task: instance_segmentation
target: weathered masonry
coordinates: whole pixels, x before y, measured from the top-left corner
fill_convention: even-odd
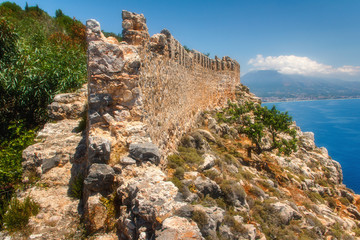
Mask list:
[[[150,37],[148,31],[145,16],[123,10],[123,43],[111,37],[107,38],[101,33],[100,24],[94,20],[87,20],[88,59],[88,109],[89,113],[88,124],[89,128],[88,143],[88,150],[89,163],[102,163],[115,162],[126,153],[130,143],[153,142],[165,153],[174,148],[183,133],[190,129],[201,111],[225,104],[227,100],[234,98],[235,87],[240,81],[240,65],[234,60],[227,57],[211,59],[198,51],[187,51],[166,29]]]

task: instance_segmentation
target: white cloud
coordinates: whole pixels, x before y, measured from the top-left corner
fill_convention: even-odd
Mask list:
[[[341,76],[346,77],[360,75],[360,66],[344,66],[337,68],[332,66],[319,63],[307,57],[301,57],[293,55],[282,56],[272,56],[264,57],[260,54],[255,57],[249,60],[248,64],[253,66],[250,70],[276,70],[284,74],[296,74],[314,76],[320,76],[337,77]]]

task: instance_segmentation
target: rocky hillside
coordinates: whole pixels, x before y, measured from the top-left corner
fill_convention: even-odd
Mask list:
[[[81,133],[82,112],[85,105],[85,90],[76,93],[58,95],[49,107],[53,122],[47,124],[38,134],[38,143],[27,148],[23,154],[24,182],[28,182],[28,188],[17,193],[20,200],[29,195],[40,207],[39,214],[30,218],[27,228],[16,233],[2,232],[0,238],[11,239],[215,239],[360,239],[360,198],[342,184],[341,166],[329,156],[326,149],[316,147],[313,134],[309,132],[304,133],[295,125],[291,126],[297,140],[297,150],[286,156],[277,150],[258,152],[248,150],[254,146],[251,139],[241,131],[243,122],[239,120],[223,121],[232,117],[228,108],[211,110],[202,114],[195,128],[182,138],[177,149],[169,156],[162,156],[157,146],[151,143],[129,144],[129,155],[108,164],[93,163],[90,167],[86,166],[85,135]],[[261,101],[240,84],[237,89],[237,103],[231,103],[241,107],[251,103],[256,106]],[[270,132],[265,132],[262,142],[266,147],[271,141]],[[250,121],[254,121],[254,113],[250,111],[245,113]],[[289,139],[288,133],[282,133],[283,139]],[[107,151],[105,145],[97,151]],[[165,164],[159,164],[159,159],[165,159]]]

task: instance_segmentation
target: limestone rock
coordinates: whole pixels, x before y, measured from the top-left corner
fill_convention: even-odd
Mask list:
[[[123,165],[131,165],[136,164],[136,160],[135,160],[132,158],[126,156],[120,159],[120,163]]]
[[[282,222],[285,224],[289,224],[291,220],[295,219],[296,220],[301,219],[302,217],[300,213],[289,205],[285,203],[279,202],[272,204],[273,209],[278,212]]]
[[[85,111],[86,94],[87,90],[87,86],[86,85],[75,93],[65,93],[59,94],[55,96],[52,103],[48,107],[49,117],[54,120],[73,119],[81,118]]]
[[[354,206],[349,206],[348,208],[347,206],[347,211],[351,213],[354,217],[355,219],[360,220],[360,214],[356,207]]]
[[[38,176],[48,171],[52,168],[56,166],[65,164],[75,157],[77,151],[77,147],[82,139],[81,134],[74,131],[80,122],[76,120],[69,120],[65,119],[56,123],[47,123],[42,130],[38,133],[37,138],[42,140],[42,141],[28,147],[23,151],[22,156],[23,160],[22,164],[23,168],[23,179],[28,178],[35,175]]]
[[[170,240],[168,239],[177,240],[192,240],[190,239],[197,240],[204,239],[202,236],[196,223],[192,221],[191,222],[185,218],[175,216],[165,219],[160,230],[156,232],[156,239],[161,240]]]
[[[89,138],[88,153],[89,162],[92,163],[106,163],[110,160],[110,156],[111,144],[109,140],[103,137],[97,136],[90,136]]]
[[[218,207],[205,207],[201,205],[195,205],[194,207],[194,211],[200,211],[205,213],[206,214],[206,218],[207,224],[204,224],[200,230],[204,237],[209,237],[216,238],[216,232],[217,230],[223,222],[224,220],[225,210],[222,209]]]
[[[160,151],[156,145],[152,143],[136,143],[138,144],[132,143],[134,144],[130,144],[129,149],[130,156],[135,159],[141,162],[145,161],[149,161],[153,163],[158,164],[160,161],[161,156]]]
[[[128,205],[128,212],[130,209],[133,216],[132,219],[142,219],[142,221],[147,221],[142,224],[138,223],[137,227],[146,226],[146,222],[151,226],[155,225],[160,221],[172,215],[176,210],[185,205],[185,203],[178,201],[178,190],[172,182],[164,181],[166,175],[158,168],[150,165],[150,166],[133,167],[131,171],[135,171],[137,177],[122,180],[126,182],[117,189],[118,194],[122,200],[123,204]],[[122,225],[125,226],[127,220],[122,218]],[[136,222],[132,224],[136,224]]]
[[[216,142],[216,140],[214,136],[208,131],[203,129],[198,129],[197,132],[203,136],[206,140],[212,142]]]
[[[84,213],[85,225],[89,233],[94,233],[105,228],[106,224],[107,216],[107,212],[106,207],[100,202],[101,194],[97,194],[88,198],[84,208]]]
[[[204,162],[199,168],[199,169],[205,171],[203,170],[207,170],[213,167],[215,164],[216,157],[214,155],[208,154],[204,154],[203,157],[204,158]]]
[[[95,163],[90,166],[89,173],[85,180],[84,181],[84,186],[89,190],[94,192],[98,192],[107,190],[112,187],[111,186],[114,180],[115,171],[108,165],[104,164],[99,164]]]
[[[203,196],[209,195],[214,198],[216,198],[220,196],[221,194],[221,190],[218,184],[210,179],[206,177],[202,177],[200,176],[196,178],[194,182],[195,186]]]

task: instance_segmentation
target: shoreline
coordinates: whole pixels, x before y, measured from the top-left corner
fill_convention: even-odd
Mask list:
[[[337,100],[347,100],[360,99],[360,97],[356,97],[352,98],[337,98],[321,99],[304,99],[294,100],[274,101],[263,101],[262,99],[262,104],[275,103],[292,102],[304,102],[308,101],[309,102],[316,101],[320,101]]]

